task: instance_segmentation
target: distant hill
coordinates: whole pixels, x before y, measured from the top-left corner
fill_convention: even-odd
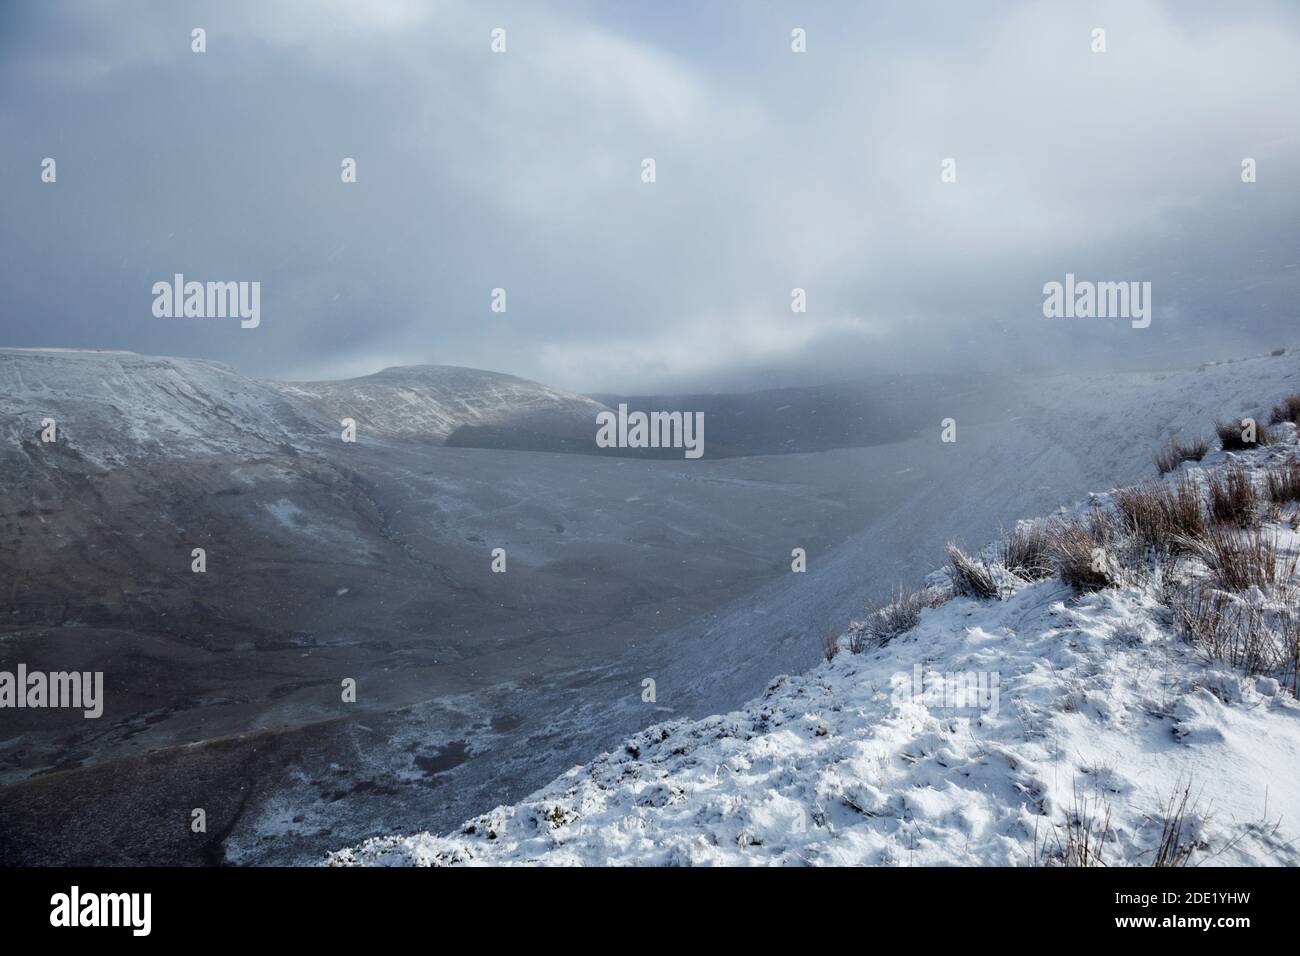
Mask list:
[[[422,440],[463,447],[491,447],[530,450],[563,451],[593,448],[597,414],[605,408],[591,399],[511,375],[454,366],[420,365],[388,368],[369,376],[337,381],[274,384],[281,393],[306,404],[331,421],[352,416],[364,433],[380,437]]]

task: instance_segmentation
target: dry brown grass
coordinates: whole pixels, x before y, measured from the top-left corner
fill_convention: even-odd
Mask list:
[[[922,610],[939,606],[952,595],[940,589],[925,587],[907,592],[900,584],[897,595],[878,605],[868,607],[868,616],[863,625],[863,638],[861,648],[857,648],[851,638],[850,649],[853,653],[860,653],[868,646],[882,646],[916,626],[919,622]]]
[[[1164,505],[1167,520],[1178,541],[1173,550],[1181,550],[1186,546],[1186,542],[1202,539],[1208,534],[1208,523],[1201,493],[1195,481],[1187,476],[1183,476],[1173,488]]]
[[[1196,806],[1189,807],[1191,785],[1190,780],[1181,792],[1176,788],[1165,805],[1161,820],[1162,826],[1161,838],[1155,852],[1152,866],[1164,868],[1181,867],[1187,864],[1196,846],[1192,841],[1183,838],[1188,825],[1187,816],[1189,809],[1194,812]]]
[[[1000,597],[1000,589],[994,572],[988,564],[967,554],[955,544],[949,543],[947,553],[953,568],[952,582],[954,591],[958,594],[984,599]]]
[[[1184,639],[1209,657],[1223,661],[1251,676],[1268,676],[1276,678],[1294,696],[1300,696],[1300,597],[1294,589],[1284,589],[1280,594],[1281,600],[1266,608],[1250,603],[1224,591],[1205,587],[1179,591],[1171,605],[1178,627]]]
[[[1211,519],[1217,523],[1238,525],[1244,527],[1256,523],[1262,514],[1260,498],[1248,473],[1240,464],[1235,463],[1211,474],[1208,480],[1209,510]]]
[[[1166,490],[1161,482],[1149,485],[1132,487],[1117,490],[1113,495],[1114,502],[1119,512],[1129,523],[1140,540],[1146,545],[1159,547],[1168,537],[1168,525],[1164,503]]]
[[[1175,608],[1176,618],[1185,639],[1208,656],[1241,668],[1249,675],[1264,673],[1270,667],[1274,649],[1269,632],[1264,628],[1261,615],[1249,606],[1241,603],[1223,591],[1201,588],[1186,596]]]
[[[1271,501],[1278,504],[1295,501],[1300,501],[1300,461],[1293,458],[1269,469],[1266,476],[1267,480],[1268,495]]]
[[[1249,442],[1243,437],[1247,430],[1242,424],[1243,420],[1235,422],[1215,422],[1215,429],[1219,439],[1221,448],[1226,451],[1231,450],[1248,450],[1272,444],[1274,437],[1263,422],[1255,423],[1255,441]]]
[[[1074,790],[1074,798],[1063,825],[1054,826],[1052,836],[1054,846],[1045,840],[1039,850],[1036,846],[1035,858],[1045,863],[1068,867],[1105,867],[1104,856],[1107,842],[1111,835],[1111,808],[1106,801],[1095,798],[1090,801],[1076,782]]]
[[[1286,397],[1273,408],[1269,424],[1280,424],[1284,422],[1290,422],[1300,424],[1300,394],[1294,394]]]
[[[1118,490],[1113,496],[1117,508],[1143,546],[1152,548],[1160,554],[1173,554],[1189,550],[1191,542],[1205,537],[1207,533],[1207,522],[1198,487],[1191,477],[1185,475],[1175,484],[1171,485],[1161,482]]]
[[[1000,546],[1002,563],[1012,574],[1030,581],[1051,577],[1056,572],[1051,553],[1051,540],[1047,524],[1043,522],[1034,522],[1021,525],[1008,535],[1004,533]]]
[[[1243,591],[1253,586],[1263,589],[1289,582],[1295,574],[1296,557],[1279,554],[1277,533],[1267,533],[1260,527],[1244,529],[1228,526],[1216,526],[1210,530],[1207,541],[1199,546],[1198,553],[1212,573],[1219,586],[1228,590]]]
[[[1113,515],[1098,510],[1083,517],[1054,522],[1049,529],[1050,549],[1053,561],[1065,582],[1080,591],[1092,591],[1120,585],[1123,579],[1123,572],[1117,553],[1123,544],[1121,531]]]
[[[1174,470],[1184,461],[1199,461],[1209,452],[1209,442],[1203,437],[1198,437],[1187,442],[1176,436],[1154,454],[1154,459],[1157,469],[1161,475]]]

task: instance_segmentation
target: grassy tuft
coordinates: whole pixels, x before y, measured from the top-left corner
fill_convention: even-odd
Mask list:
[[[896,637],[910,630],[918,624],[923,609],[937,607],[951,596],[940,589],[925,587],[907,592],[900,586],[896,596],[877,606],[868,606],[869,615],[863,626],[865,634],[877,646],[883,646]],[[856,653],[861,653],[851,643],[850,650]],[[864,640],[862,650],[867,646]]]
[[[1254,441],[1247,441],[1245,437],[1249,430],[1242,422],[1215,422],[1215,429],[1219,439],[1221,448],[1226,451],[1233,450],[1249,450],[1271,444],[1275,438],[1263,423],[1255,423],[1254,430]]]
[[[1079,591],[1095,591],[1121,584],[1123,579],[1122,569],[1116,553],[1123,543],[1121,531],[1112,515],[1101,511],[1095,511],[1083,517],[1059,521],[1050,526],[1049,533],[1052,558],[1064,581]]]
[[[1286,397],[1273,408],[1270,420],[1270,424],[1276,425],[1285,422],[1300,424],[1300,392]]]
[[[1124,518],[1141,544],[1165,555],[1188,551],[1191,541],[1205,538],[1207,531],[1206,518],[1199,491],[1194,480],[1186,475],[1174,485],[1157,482],[1144,486],[1122,489],[1114,493],[1114,501],[1119,512]]]
[[[1210,518],[1215,522],[1246,527],[1258,522],[1262,511],[1260,498],[1249,475],[1241,465],[1235,463],[1210,475],[1208,485]]]
[[[1172,438],[1168,443],[1155,453],[1154,459],[1158,472],[1162,475],[1174,470],[1185,461],[1200,461],[1209,452],[1209,442],[1204,438],[1199,436],[1187,443],[1178,437]]]
[[[1269,499],[1273,502],[1279,504],[1296,501],[1300,501],[1300,460],[1291,459],[1269,469],[1266,476]]]
[[[1188,826],[1187,814],[1190,808],[1194,811],[1194,805],[1189,808],[1191,785],[1190,781],[1181,791],[1175,789],[1164,808],[1161,819],[1162,825],[1161,837],[1155,852],[1152,866],[1164,868],[1181,867],[1187,864],[1195,847],[1193,841],[1184,839],[1184,834]]]
[[[949,543],[947,553],[953,567],[953,588],[956,593],[983,599],[1000,597],[1000,590],[993,569],[986,563],[967,554],[955,544]]]
[[[1003,565],[1013,574],[1026,580],[1039,580],[1053,576],[1056,570],[1052,560],[1049,529],[1043,521],[1022,524],[1010,534],[1004,534],[999,547]]]
[[[1287,557],[1279,552],[1279,543],[1276,533],[1269,534],[1259,527],[1244,529],[1220,525],[1210,529],[1208,540],[1197,548],[1200,556],[1212,573],[1219,586],[1231,591],[1244,591],[1252,587],[1264,589],[1289,582],[1295,573],[1296,556]]]

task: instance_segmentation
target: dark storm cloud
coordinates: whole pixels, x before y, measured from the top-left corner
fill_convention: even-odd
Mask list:
[[[800,5],[345,3],[217,4],[8,4],[0,14],[0,344],[109,347],[217,358],[258,376],[335,377],[416,361],[476,365],[582,389],[689,387],[955,365],[1171,364],[1292,342],[1300,280],[1300,140],[1294,116],[1300,85],[1300,30],[1285,5],[1048,4]],[[1153,282],[1153,326],[1043,319],[1041,286],[1070,272],[1090,278]],[[261,281],[263,322],[256,331],[213,320],[154,319],[150,286],[180,271],[192,279]],[[793,26],[808,29],[808,53],[789,52]],[[58,184],[39,183],[39,162],[57,159]],[[790,313],[790,289],[807,289],[809,312]],[[359,183],[340,183],[342,158],[357,159]],[[489,312],[492,288],[508,290],[508,313]],[[639,182],[641,158],[657,160],[658,183]],[[509,52],[491,54],[489,32],[505,27]],[[958,182],[939,183],[942,158],[957,159]],[[190,52],[190,30],[207,29],[208,53]],[[1240,161],[1256,158],[1260,181],[1242,184]],[[1089,51],[1092,28],[1107,29],[1107,53]]]

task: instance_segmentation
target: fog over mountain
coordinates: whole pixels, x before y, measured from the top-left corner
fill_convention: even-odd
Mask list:
[[[436,364],[492,369],[580,392],[732,391],[864,379],[884,371],[1063,366],[1158,368],[1262,350],[1293,341],[1300,276],[1300,143],[1294,117],[1300,85],[1300,13],[1292,3],[1172,3],[680,4],[668,18],[646,4],[492,2],[91,3],[59,1],[0,7],[0,308],[6,345],[116,348],[225,361],[249,376],[318,380],[359,376],[397,365]],[[153,317],[150,286],[179,272],[201,280],[261,281],[263,321],[255,330],[218,320]],[[1042,286],[1066,277],[1153,283],[1153,324],[1139,331],[1109,320],[1044,319]],[[207,30],[207,52],[190,51],[192,28]],[[42,183],[40,162],[57,160],[57,184]],[[357,182],[340,182],[343,159],[356,160]],[[792,289],[806,290],[807,312],[791,312]],[[807,53],[791,52],[792,29],[805,30]],[[641,182],[642,159],[656,160],[656,182]],[[1093,29],[1106,30],[1106,53],[1091,51]],[[506,312],[490,311],[496,288],[508,293]],[[1242,182],[1244,158],[1256,161],[1257,181]],[[941,162],[952,158],[957,181],[941,182]],[[505,30],[506,52],[489,47],[496,28]]]

